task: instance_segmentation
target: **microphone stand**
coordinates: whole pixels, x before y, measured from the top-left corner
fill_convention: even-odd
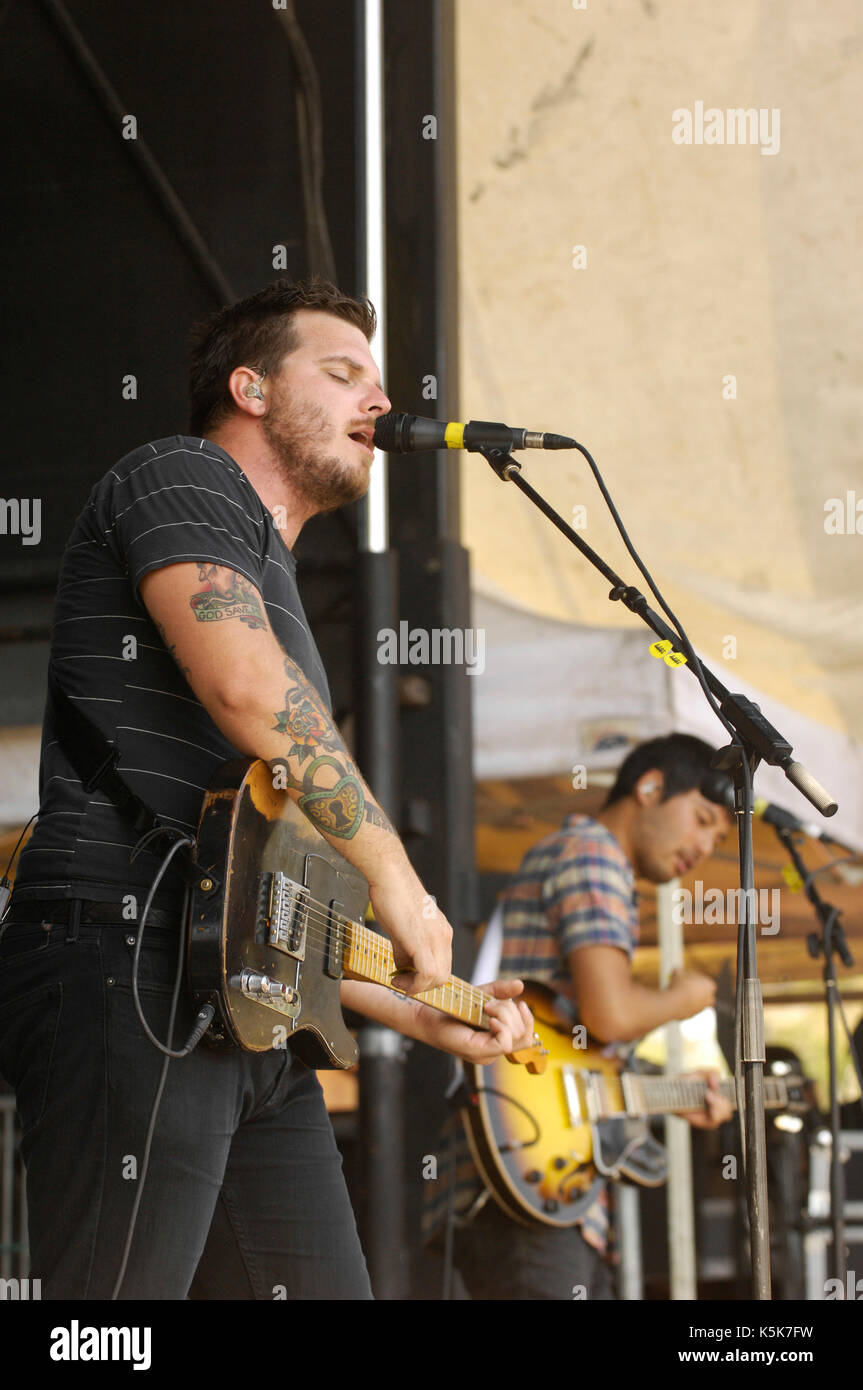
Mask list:
[[[738,1101],[743,1090],[743,1104],[738,1104],[749,1217],[753,1296],[762,1301],[770,1298],[770,1253],[766,1166],[766,1132],[763,1096],[764,1034],[761,986],[757,974],[755,924],[752,908],[755,901],[752,831],[752,775],[761,760],[782,767],[786,775],[822,814],[834,814],[837,804],[802,765],[793,760],[791,746],[763,716],[758,706],[741,694],[734,695],[701,663],[705,683],[720,705],[722,714],[739,738],[714,756],[713,765],[733,775],[738,829],[742,911],[738,939],[738,1038],[742,1064],[736,1074]],[[504,449],[472,445],[470,451],[481,453],[501,480],[514,483],[612,585],[609,601],[621,601],[668,645],[660,655],[671,656],[687,645],[676,631],[648,606],[645,596],[635,587],[626,584],[521,475],[521,465]],[[685,664],[683,655],[672,664]]]
[[[791,831],[787,829],[776,828],[776,833],[788,852],[803,883],[806,895],[815,910],[821,928],[820,935],[814,931],[806,938],[810,957],[816,960],[823,951],[825,992],[828,1024],[828,1059],[831,1148],[830,1181],[830,1204],[833,1239],[832,1272],[844,1289],[846,1278],[846,1255],[844,1221],[845,1189],[840,1150],[840,1126],[836,1048],[836,1008],[840,999],[833,954],[835,949],[847,968],[854,964],[840,920],[841,910],[827,903],[821,895],[805,865]]]

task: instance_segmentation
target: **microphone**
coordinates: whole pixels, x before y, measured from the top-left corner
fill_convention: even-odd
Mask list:
[[[497,422],[475,421],[464,423],[439,421],[402,413],[389,412],[377,419],[374,432],[374,445],[388,454],[438,450],[444,448],[474,451],[487,448],[506,451],[528,448],[569,449],[578,447],[576,441],[566,436],[535,432],[509,427]]]
[[[753,797],[753,815],[778,829],[804,833],[811,837],[821,839],[828,843],[847,849],[842,843],[833,839],[817,824],[804,822],[793,814],[762,798]],[[699,790],[704,797],[734,813],[736,808],[733,785],[726,774],[713,770],[702,779]]]

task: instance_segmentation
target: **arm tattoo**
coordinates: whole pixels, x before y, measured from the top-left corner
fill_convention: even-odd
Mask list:
[[[286,785],[302,792],[297,804],[317,828],[336,838],[352,839],[365,821],[394,835],[395,831],[380,807],[366,797],[359,773],[333,724],[322,707],[318,694],[297,665],[288,658],[284,661],[286,674],[296,683],[285,694],[285,708],[275,713],[274,731],[286,734],[292,741],[287,757],[296,759],[302,771],[301,781],[284,765]]]
[[[253,629],[266,629],[267,621],[258,593],[245,576],[226,567],[198,561],[199,580],[205,587],[192,595],[189,602],[198,622],[212,622],[236,617]]]

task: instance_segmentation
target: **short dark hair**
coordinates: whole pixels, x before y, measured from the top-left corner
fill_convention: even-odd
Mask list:
[[[628,754],[619,768],[615,782],[605,802],[606,807],[633,793],[636,785],[644,774],[653,769],[662,770],[664,781],[662,801],[700,787],[703,779],[712,771],[711,762],[715,750],[703,740],[690,735],[675,733],[652,739],[638,745]]]
[[[266,374],[275,373],[284,355],[298,346],[293,317],[299,309],[312,309],[339,317],[359,328],[370,342],[376,329],[376,312],[368,300],[351,297],[322,277],[314,276],[296,281],[278,280],[245,299],[224,307],[197,325],[192,330],[189,379],[190,393],[190,431],[197,437],[222,421],[234,408],[228,388],[229,377],[235,368],[246,365]]]

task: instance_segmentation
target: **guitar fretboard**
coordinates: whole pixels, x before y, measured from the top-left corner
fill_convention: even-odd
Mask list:
[[[702,1079],[655,1077],[627,1072],[625,1084],[626,1110],[642,1115],[661,1114],[704,1108],[707,1083]],[[780,1078],[764,1077],[764,1105],[769,1108],[782,1108],[788,1104],[787,1084]],[[726,1079],[719,1082],[719,1090],[726,1099],[736,1106],[736,1087],[733,1079]]]
[[[355,978],[384,985],[392,990],[390,979],[396,967],[390,942],[375,931],[360,924],[345,920],[346,944],[343,960],[344,970]],[[489,1031],[489,1023],[484,1011],[485,995],[476,987],[451,975],[444,984],[411,996],[446,1014],[457,1018],[475,1028]],[[404,994],[402,989],[393,992]]]

